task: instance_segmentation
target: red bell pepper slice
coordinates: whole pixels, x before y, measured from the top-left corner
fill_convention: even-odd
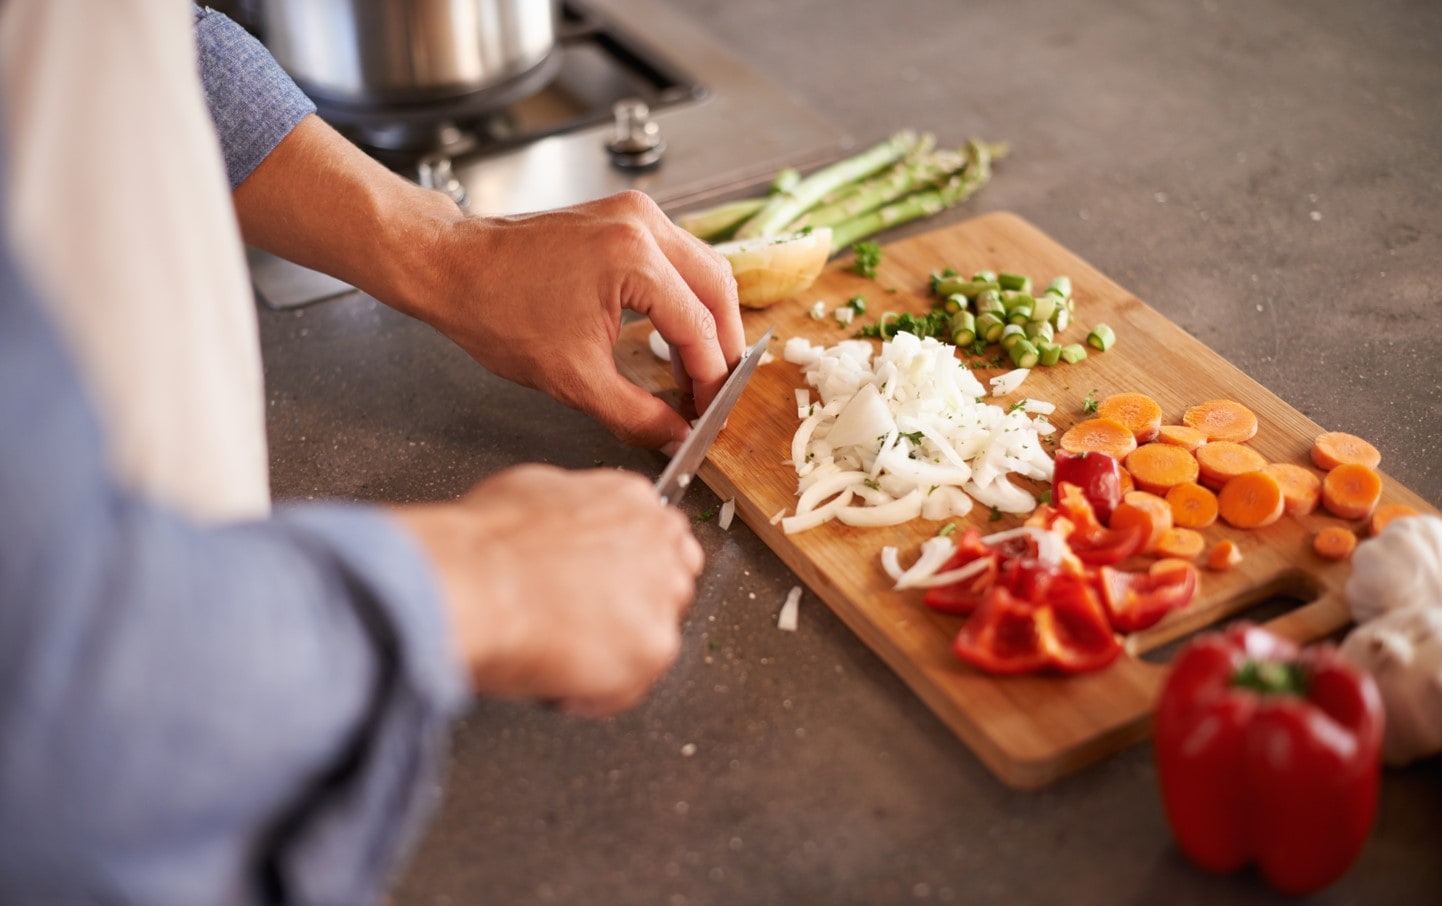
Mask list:
[[[1100,451],[1088,451],[1078,454],[1058,450],[1055,456],[1053,482],[1054,488],[1065,482],[1078,487],[1102,524],[1108,523],[1112,512],[1120,502],[1122,496],[1120,472],[1120,465],[1114,457]]]
[[[1100,669],[1113,661],[1122,650],[1094,593],[1083,577],[1061,572],[1044,573],[1035,569],[1025,581],[1045,584],[1044,594],[1036,598],[1019,597],[1003,584],[997,584],[959,632],[952,647],[958,657],[982,669],[999,674],[1029,673],[1048,668],[1070,673]]]
[[[1195,640],[1177,657],[1162,691],[1155,717],[1154,742],[1159,781],[1168,820],[1180,848],[1201,867],[1224,874],[1254,861],[1268,882],[1282,892],[1297,895],[1319,890],[1340,877],[1360,853],[1372,825],[1377,801],[1383,706],[1373,679],[1348,664],[1330,644],[1303,649],[1253,624],[1241,623]]]
[[[987,594],[996,583],[1000,554],[981,540],[980,532],[973,528],[967,528],[956,542],[957,548],[940,571],[946,572],[958,569],[984,557],[989,563],[973,577],[949,584],[928,589],[923,596],[923,603],[937,611],[962,615],[971,614],[981,605]]]
[[[1198,584],[1198,575],[1194,566],[1184,561],[1171,561],[1163,568],[1145,572],[1129,572],[1102,565],[1097,571],[1097,586],[1113,627],[1119,632],[1128,633],[1138,631],[1154,625],[1168,613],[1185,606],[1191,601]]]
[[[1068,543],[1074,554],[1084,563],[1095,566],[1116,564],[1138,552],[1145,540],[1143,530],[1138,526],[1115,530],[1107,528],[1098,518],[1098,513],[1081,487],[1069,482],[1054,483],[1054,513],[1044,518],[1051,525],[1057,517],[1065,518],[1071,525]],[[1099,454],[1114,464],[1115,460],[1104,454]]]

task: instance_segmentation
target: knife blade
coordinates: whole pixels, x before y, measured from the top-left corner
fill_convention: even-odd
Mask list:
[[[722,386],[717,395],[696,423],[656,482],[656,489],[663,503],[678,504],[713,442],[737,401],[758,364],[774,331],[773,326],[745,353]]]

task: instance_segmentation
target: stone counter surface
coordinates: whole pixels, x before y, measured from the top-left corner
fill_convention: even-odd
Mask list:
[[[986,189],[961,209],[887,235],[890,240],[996,209],[1029,219],[1323,426],[1360,433],[1381,448],[1385,471],[1442,507],[1442,362],[1442,7],[1431,0],[1072,0],[892,0],[885,2],[674,0],[724,45],[865,144],[905,126],[933,130],[944,145],[975,135],[1015,146]],[[593,724],[520,704],[481,702],[456,726],[449,782],[436,819],[392,893],[394,905],[492,904],[1279,903],[1253,873],[1216,878],[1193,868],[1170,842],[1145,744],[1037,793],[1004,788],[813,595],[803,597],[799,632],[778,632],[774,618],[795,577],[739,521],[727,533],[700,517],[719,508],[715,496],[700,486],[684,502],[708,556],[679,662],[642,707],[618,719]],[[434,331],[354,295],[291,313],[263,312],[275,494],[280,498],[338,497],[398,502],[452,497],[498,469],[526,460],[660,472],[658,455],[624,447],[580,415],[486,374]],[[1349,875],[1307,903],[1442,903],[1442,760],[1386,773],[1374,836]]]

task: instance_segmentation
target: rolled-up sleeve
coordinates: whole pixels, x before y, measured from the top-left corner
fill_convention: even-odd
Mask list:
[[[75,375],[43,314],[20,286],[0,240],[0,571],[0,903],[124,902],[166,904],[293,902],[359,904],[373,901],[436,795],[446,724],[466,699],[460,670],[449,647],[437,590],[422,551],[378,510],[340,505],[291,509],[267,521],[203,530],[116,488],[103,469],[100,433]]]
[[[304,117],[316,111],[314,103],[300,90],[263,45],[227,16],[197,5],[194,12],[199,68],[206,99],[220,138],[227,173],[232,189],[240,185],[251,172]]]

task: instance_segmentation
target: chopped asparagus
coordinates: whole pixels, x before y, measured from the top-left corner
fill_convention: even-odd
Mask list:
[[[1113,329],[1105,323],[1098,323],[1087,336],[1087,343],[1098,350],[1107,351],[1115,345],[1116,339]]]

